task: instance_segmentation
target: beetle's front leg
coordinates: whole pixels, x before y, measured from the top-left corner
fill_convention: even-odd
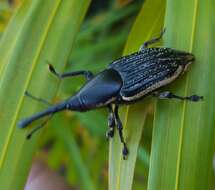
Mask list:
[[[109,128],[106,134],[106,138],[108,139],[113,137],[114,136],[115,122],[115,118],[112,106],[110,105],[108,105],[108,113],[109,111],[108,120],[108,126]]]
[[[124,140],[123,133],[123,128],[122,123],[119,117],[118,110],[118,105],[116,105],[115,108],[114,112],[116,121],[117,127],[119,134],[120,140],[123,145],[123,149],[122,153],[123,155],[123,159],[126,159],[126,155],[127,156],[129,152],[126,144]]]
[[[203,100],[203,96],[194,95],[188,96],[183,97],[181,96],[176,95],[171,92],[167,91],[163,92],[160,92],[162,93],[156,92],[155,91],[152,95],[159,98],[160,99],[176,99],[183,100],[187,100],[195,102],[202,100]]]
[[[51,73],[52,73],[60,79],[66,78],[67,77],[71,77],[83,75],[87,80],[91,80],[93,77],[94,76],[92,72],[83,70],[84,71],[81,71],[68,72],[61,74],[57,72],[53,66],[49,63],[48,66],[49,64],[49,69]]]
[[[146,48],[148,48],[148,46],[160,41],[163,36],[164,32],[165,34],[165,30],[164,28],[161,32],[159,37],[157,37],[145,42],[140,48],[139,51],[141,51],[145,49]]]

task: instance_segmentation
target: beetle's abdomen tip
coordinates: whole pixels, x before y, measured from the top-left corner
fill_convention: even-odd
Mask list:
[[[189,63],[196,61],[195,60],[195,58],[193,54],[189,53],[190,54],[187,54],[186,58]]]
[[[182,51],[180,51],[176,50],[176,54],[175,52],[174,57],[177,59],[175,60],[180,60],[179,63],[180,64],[184,65],[192,63],[195,61],[195,57],[194,54],[188,52]]]

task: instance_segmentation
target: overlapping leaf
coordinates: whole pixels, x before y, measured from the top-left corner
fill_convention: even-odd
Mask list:
[[[215,133],[214,125],[215,111],[213,94],[215,83],[215,77],[214,73],[215,67],[214,45],[215,19],[214,13],[215,9],[214,2],[207,0],[203,2],[198,0],[184,1],[179,0],[177,1],[168,1],[167,5],[166,24],[167,31],[165,40],[165,44],[170,47],[193,52],[196,58],[195,64],[191,66],[190,71],[178,81],[171,86],[170,90],[177,94],[184,96],[194,94],[204,95],[204,101],[198,103],[177,101],[159,101],[157,106],[153,136],[153,141],[148,188],[149,190],[166,189],[164,190],[181,189],[208,189],[211,173],[213,149]]]
[[[147,111],[147,103],[140,103],[137,105],[123,108],[121,112],[121,117],[123,122],[124,130],[124,135],[130,152],[127,160],[124,162],[122,155],[122,146],[116,133],[113,140],[110,144],[109,167],[109,190],[117,190],[122,189],[124,190],[132,188],[133,177],[137,153],[138,148]],[[163,25],[163,21],[165,8],[165,1],[161,0],[155,0],[151,1],[146,1],[143,6],[134,24],[126,45],[124,51],[124,55],[131,53],[138,50],[141,45],[146,41],[150,39],[154,36],[159,34],[162,29]]]

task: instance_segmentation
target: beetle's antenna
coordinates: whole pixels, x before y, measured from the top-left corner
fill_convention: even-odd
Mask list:
[[[31,131],[26,137],[27,140],[31,139],[32,135],[44,126],[44,124],[43,126],[42,124],[38,126]]]
[[[26,137],[27,140],[31,139],[32,135],[39,130],[44,127],[47,122],[52,118],[53,114],[51,114],[43,123],[35,128],[31,131],[30,132]]]
[[[53,105],[52,104],[45,100],[41,98],[39,98],[35,96],[34,96],[27,91],[25,91],[25,96],[26,96],[36,101],[40,102],[49,106]]]

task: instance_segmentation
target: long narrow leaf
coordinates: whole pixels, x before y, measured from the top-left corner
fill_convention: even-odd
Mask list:
[[[188,73],[168,89],[179,95],[184,95],[198,94],[204,96],[204,101],[195,103],[184,101],[159,101],[157,106],[153,136],[153,141],[150,165],[150,174],[148,186],[148,190],[152,190],[162,189],[166,190],[179,189],[208,189],[212,166],[212,160],[215,132],[214,124],[215,112],[213,92],[215,85],[215,77],[214,73],[215,67],[214,43],[215,21],[215,9],[214,2],[209,0],[204,1],[194,0],[189,1],[181,0],[169,1],[167,3],[166,26],[167,30],[165,43],[167,46],[192,52],[196,58],[195,64],[192,65]]]
[[[2,189],[22,189],[25,182],[30,165],[32,156],[35,151],[35,147],[38,137],[36,134],[31,141],[26,141],[26,131],[17,128],[15,123],[22,118],[29,116],[37,111],[39,107],[37,104],[32,105],[32,101],[24,97],[25,89],[37,96],[50,99],[56,91],[57,83],[56,79],[51,76],[47,67],[47,61],[52,62],[58,70],[62,71],[70,52],[76,34],[89,4],[89,0],[83,0],[79,1],[71,0],[58,0],[54,1],[50,0],[33,0],[35,1],[24,0],[22,5],[18,11],[17,15],[21,15],[19,19],[14,18],[16,22],[13,19],[10,26],[11,30],[19,23],[23,26],[17,34],[15,30],[13,35],[18,35],[10,42],[7,40],[2,42],[1,47],[8,47],[12,48],[6,58],[0,59],[0,65],[5,65],[1,73],[0,88],[0,107],[1,105],[0,121],[1,125],[0,130],[0,181]],[[22,7],[29,6],[29,11],[22,14],[20,12],[25,11]],[[12,32],[8,28],[5,38]],[[14,43],[9,46],[4,43]]]
[[[133,177],[138,148],[146,115],[147,109],[147,103],[139,103],[139,105],[128,107],[123,108],[120,115],[122,119],[124,128],[123,132],[130,152],[127,160],[124,162],[122,155],[122,145],[119,140],[117,133],[114,138],[110,143],[109,168],[109,189],[112,190],[120,190],[118,189],[128,190],[132,188]],[[125,55],[133,52],[138,50],[143,43],[159,33],[162,30],[165,7],[165,1],[161,0],[153,0],[151,1],[146,1],[143,6],[135,22],[129,37],[123,54]]]
[[[21,4],[19,8],[19,11],[16,11],[13,18],[9,24],[2,38],[1,37],[0,50],[1,63],[0,66],[0,81],[3,71],[4,67],[5,68],[9,61],[11,51],[14,46],[26,20],[27,20],[27,17],[25,15],[29,12],[33,10],[33,6],[30,6],[31,4],[29,0],[28,2]],[[16,31],[16,36],[15,34]]]

